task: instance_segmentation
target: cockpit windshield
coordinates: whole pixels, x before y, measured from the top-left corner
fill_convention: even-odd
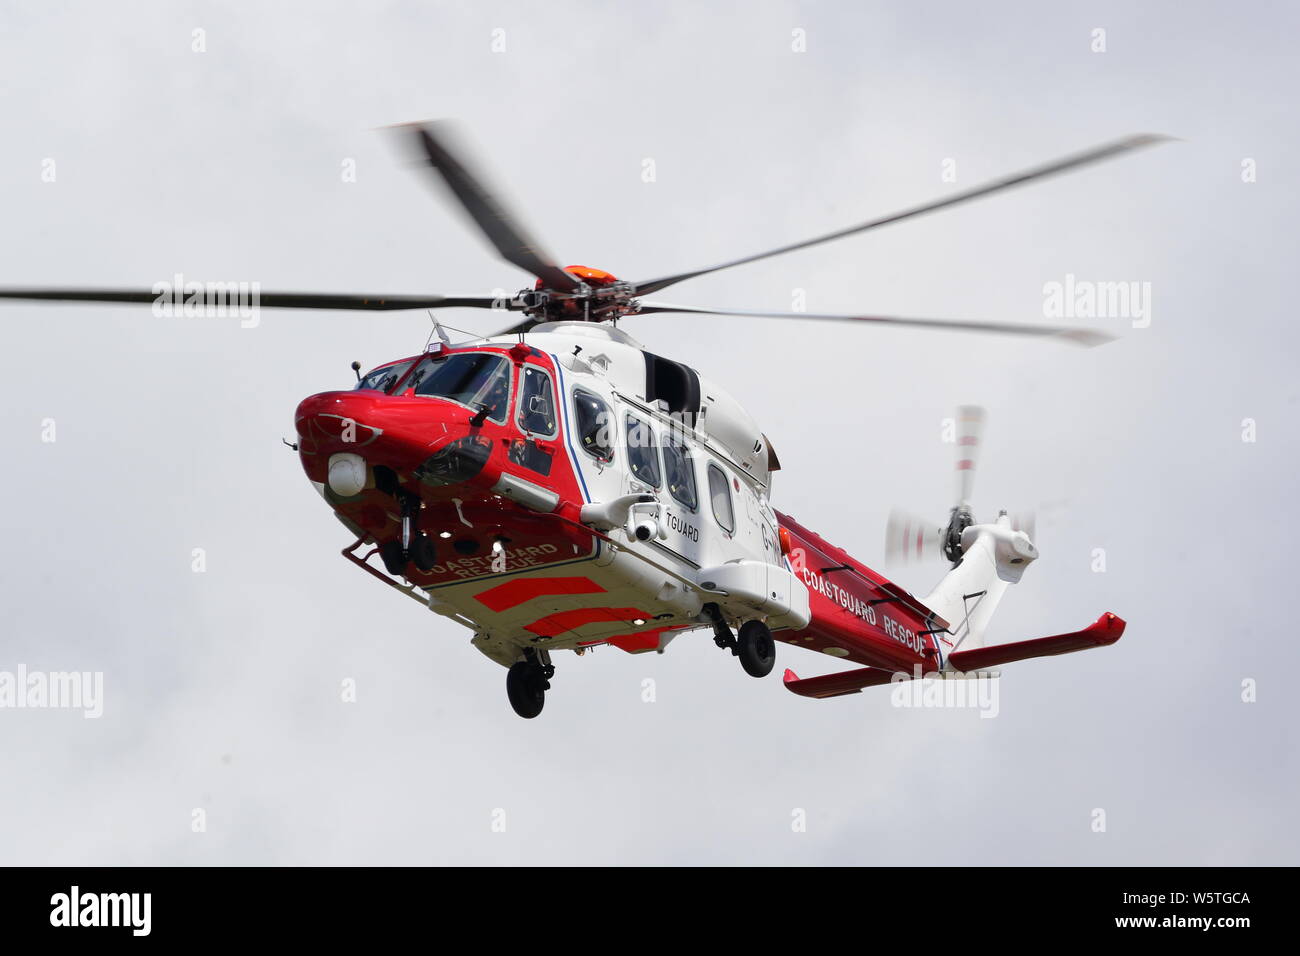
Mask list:
[[[355,388],[359,390],[364,389],[377,390],[387,393],[410,368],[414,364],[415,359],[397,362],[376,368],[360,379]]]
[[[511,374],[510,362],[501,354],[484,352],[462,352],[449,355],[431,355],[424,358],[405,384],[403,388],[413,388],[417,395],[449,399],[476,410],[487,408],[487,418],[502,425],[508,414]]]

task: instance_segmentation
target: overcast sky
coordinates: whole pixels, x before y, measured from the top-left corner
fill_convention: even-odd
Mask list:
[[[378,128],[407,120],[455,117],[556,256],[642,280],[805,238],[1128,133],[1165,132],[1183,141],[953,211],[678,286],[667,299],[701,305],[787,309],[800,289],[809,309],[1044,322],[1044,284],[1066,280],[1151,283],[1150,317],[1080,320],[1122,338],[1094,351],[1031,341],[742,319],[653,316],[623,323],[651,350],[690,363],[745,402],[781,453],[773,504],[876,567],[891,506],[942,516],[951,501],[951,454],[940,425],[958,403],[982,403],[990,413],[975,512],[1037,509],[1040,559],[1006,597],[987,638],[994,643],[1076,630],[1110,609],[1130,621],[1115,647],[1005,666],[998,714],[893,708],[887,689],[819,702],[781,688],[781,668],[826,674],[842,664],[781,645],[774,675],[756,682],[699,631],[656,656],[562,654],[543,716],[523,722],[507,706],[503,670],[469,646],[470,633],[383,588],[337,555],[349,539],[282,445],[301,397],[350,383],[353,358],[367,367],[421,350],[430,326],[424,314],[262,314],[261,323],[153,318],[147,307],[3,305],[5,359],[1,669],[103,671],[104,716],[54,710],[0,710],[0,863],[612,863],[1276,864],[1297,862],[1294,637],[1284,625],[1297,457],[1296,315],[1296,13],[1289,4],[1134,4],[548,3],[202,4],[0,4],[0,283],[141,286],[169,278],[259,281],[264,289],[405,293],[514,291],[532,280],[493,256]],[[925,594],[943,569],[884,567],[906,587]],[[487,332],[494,317],[457,311],[449,324]]]

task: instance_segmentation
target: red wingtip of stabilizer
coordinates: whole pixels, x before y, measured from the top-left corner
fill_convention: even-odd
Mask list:
[[[1112,643],[1120,638],[1126,629],[1126,621],[1112,612],[1105,612],[1093,626],[1099,630],[1105,630],[1109,639],[1105,643]]]
[[[787,684],[798,681],[799,679],[796,673],[788,668],[784,670],[783,679],[783,683]]]

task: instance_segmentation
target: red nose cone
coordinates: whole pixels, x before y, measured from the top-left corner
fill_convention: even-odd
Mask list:
[[[325,392],[310,396],[299,404],[295,418],[301,462],[312,481],[325,481],[332,456],[344,453],[360,456],[371,469],[382,465],[402,480],[440,489],[474,480],[491,484],[499,471],[499,465],[489,465],[496,446],[493,439],[483,434],[484,426],[472,422],[474,413],[459,404],[431,397],[391,396],[378,392],[365,390]]]
[[[377,397],[370,393],[348,392],[324,392],[309,397],[300,403],[295,414],[295,425],[302,445],[345,443],[354,447],[367,445],[382,433],[383,427],[376,421],[384,416],[377,406],[381,404],[383,396]]]

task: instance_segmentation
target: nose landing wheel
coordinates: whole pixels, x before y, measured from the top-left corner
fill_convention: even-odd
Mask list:
[[[403,576],[407,566],[407,557],[399,540],[391,540],[381,544],[379,548],[380,557],[388,573],[395,576]]]
[[[393,493],[399,499],[401,511],[401,534],[399,539],[386,542],[380,546],[379,553],[387,571],[394,576],[405,576],[409,562],[413,563],[420,572],[430,572],[437,564],[436,547],[432,538],[418,529],[418,518],[422,505],[421,498],[397,488]]]
[[[409,563],[413,563],[420,572],[427,572],[433,569],[437,563],[436,547],[432,538],[423,533],[418,533],[411,540],[409,549],[403,549],[401,540],[394,540],[383,543],[379,549],[380,556],[386,570],[394,576],[405,576]]]
[[[418,533],[413,539],[409,550],[411,560],[420,572],[427,572],[433,569],[437,563],[436,548],[432,538],[424,533]]]

